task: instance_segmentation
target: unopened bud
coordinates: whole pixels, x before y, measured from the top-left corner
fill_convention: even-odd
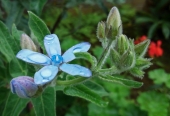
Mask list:
[[[129,47],[129,43],[128,39],[125,35],[121,35],[117,38],[117,42],[115,48],[118,52],[120,55],[121,55],[127,51]]]
[[[18,77],[17,77],[11,80],[10,83],[11,92],[18,95],[19,97],[24,98],[30,98],[36,95],[38,91],[38,86],[34,83],[34,79],[28,76],[20,76]]]
[[[104,22],[102,22],[102,21],[98,23],[97,30],[97,37],[98,37],[100,41],[105,38],[105,30],[106,26]]]
[[[28,49],[33,51],[37,51],[37,49],[34,43],[30,37],[26,34],[22,34],[21,36],[20,43],[22,49]]]
[[[121,19],[118,9],[116,7],[112,7],[112,9],[111,9],[107,18],[107,22],[106,20],[107,25],[112,27],[112,29],[113,29],[116,30],[114,29],[118,30],[118,29],[121,25]]]

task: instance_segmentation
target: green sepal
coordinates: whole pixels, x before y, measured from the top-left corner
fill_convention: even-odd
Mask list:
[[[111,68],[103,69],[99,69],[98,72],[100,76],[100,74],[105,75],[111,75],[120,73],[119,70],[118,68],[117,70],[117,67],[113,65]]]
[[[97,36],[100,42],[103,42],[105,38],[105,32],[106,24],[102,21],[98,23],[97,30]]]
[[[143,70],[136,67],[133,68],[129,71],[132,75],[136,77],[143,78],[144,74],[144,71],[141,71]]]
[[[150,43],[150,40],[148,39],[136,45],[135,46],[135,52],[137,57],[142,57],[146,54],[148,47]]]
[[[120,55],[124,54],[128,49],[130,47],[128,39],[126,36],[127,35],[122,35],[124,34],[120,35],[117,39],[116,38],[117,42],[115,46],[115,48]]]
[[[152,58],[146,59],[148,58],[140,58],[140,57],[136,59],[136,63],[135,66],[141,69],[145,69],[149,68],[152,64],[150,61],[152,60]]]
[[[106,75],[100,75],[99,78],[105,81],[109,82],[113,82],[117,83],[130,87],[134,88],[138,88],[142,86],[143,84],[144,83],[135,81],[122,78],[114,76]]]
[[[128,70],[134,66],[135,64],[135,59],[136,61],[135,56],[134,52],[133,52],[129,49],[128,48],[127,52],[122,55],[120,61],[120,66],[122,71]]]
[[[120,56],[118,52],[114,49],[111,49],[110,53],[112,57],[112,61],[114,65],[118,66],[120,62]]]

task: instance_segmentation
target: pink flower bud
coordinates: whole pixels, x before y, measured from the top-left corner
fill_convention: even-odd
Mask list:
[[[32,97],[37,93],[38,87],[34,82],[34,79],[28,76],[18,76],[20,77],[13,78],[10,82],[10,84],[11,92],[18,95],[19,97],[24,98],[30,98]]]

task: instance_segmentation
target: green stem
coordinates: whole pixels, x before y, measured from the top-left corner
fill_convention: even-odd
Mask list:
[[[113,41],[110,40],[108,43],[107,47],[106,47],[101,56],[98,62],[96,69],[97,70],[101,69],[103,65],[106,60],[108,55],[109,55],[111,46],[112,46],[113,42]]]

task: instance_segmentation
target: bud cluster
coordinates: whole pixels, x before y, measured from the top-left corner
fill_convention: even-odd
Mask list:
[[[151,65],[150,60],[152,59],[148,59],[144,58],[144,56],[148,48],[150,42],[149,40],[145,40],[145,41],[139,44],[135,45],[132,39],[129,39],[124,35],[123,34],[118,36],[117,37],[115,41],[115,45],[111,50],[112,61],[120,73],[125,71],[129,72],[133,75],[142,78],[144,73],[143,70],[144,69],[148,68]]]
[[[106,22],[101,21],[101,22],[98,23],[97,30],[97,36],[99,40],[102,44],[103,48],[107,48],[106,47],[109,41],[109,39],[115,39],[114,37],[120,34],[122,34],[122,25],[120,15],[118,9],[115,7],[113,7],[110,12],[107,18]]]
[[[140,43],[141,44],[134,45],[134,41],[132,39],[128,39],[128,37],[127,36],[122,34],[122,24],[120,15],[118,9],[115,7],[113,7],[110,11],[109,16],[108,14],[107,21],[105,22],[100,22],[98,23],[97,32],[97,36],[102,45],[105,50],[107,49],[110,54],[111,60],[112,61],[114,66],[111,66],[117,69],[113,71],[115,75],[117,73],[119,74],[126,71],[137,77],[143,77],[144,74],[143,69],[144,69],[148,68],[151,64],[150,59],[148,59],[144,58],[144,56],[147,51],[150,41],[148,40],[146,40]],[[104,57],[108,57],[110,55],[108,55]]]

